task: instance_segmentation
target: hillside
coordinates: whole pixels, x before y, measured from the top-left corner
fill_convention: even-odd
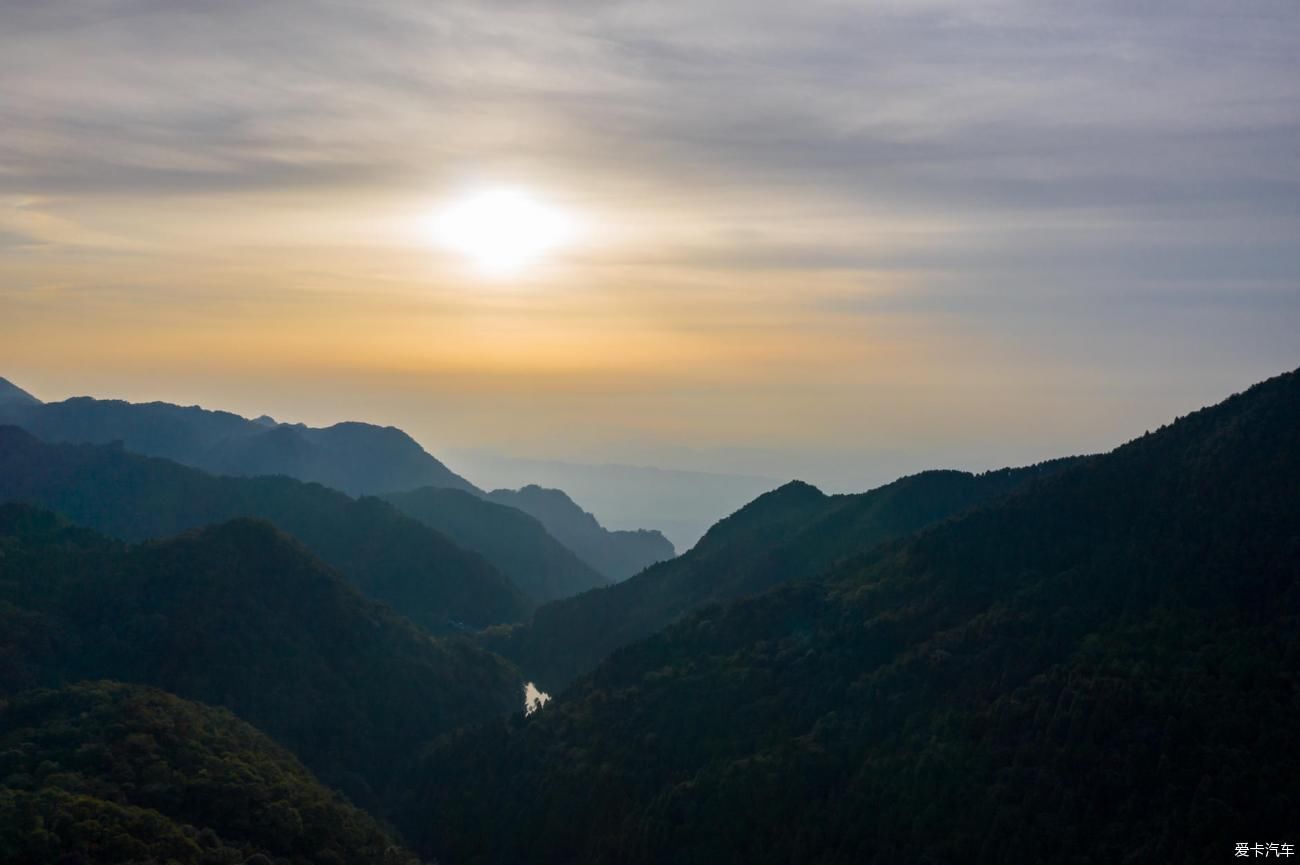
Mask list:
[[[5,399],[0,388],[0,423],[14,423],[46,441],[103,444],[119,441],[131,452],[165,458],[214,473],[243,476],[280,474],[322,484],[357,496],[430,485],[477,492],[475,486],[450,470],[399,429],[349,421],[322,428],[276,422],[267,416],[252,421],[229,412],[159,402],[141,403],[78,397],[52,403]]]
[[[23,390],[4,378],[0,376],[0,412],[12,406],[32,406],[40,404],[40,400]]]
[[[483,499],[460,490],[424,486],[417,490],[387,494],[381,497],[407,515],[442,533],[464,548],[478,553],[533,599],[542,602],[568,597],[595,587],[607,585],[608,581],[550,535],[536,519],[514,508]]]
[[[789,584],[727,608],[712,607],[618,653],[530,719],[464,735],[441,749],[419,771],[405,819],[424,848],[460,862],[718,862],[782,863],[1226,861],[1239,841],[1292,839],[1300,796],[1300,520],[1300,374],[1291,372],[996,502],[842,565],[823,577]]]
[[[69,524],[52,514],[20,504],[0,506],[0,686],[4,694],[103,677],[155,686],[189,699],[224,706],[289,747],[326,782],[343,787],[360,802],[370,802],[421,742],[466,723],[520,710],[523,682],[507,663],[456,638],[435,640],[383,606],[366,601],[301,546],[266,523],[244,519],[133,548]]]
[[[676,554],[673,545],[658,531],[642,529],[609,531],[602,526],[593,515],[583,510],[564,491],[529,485],[517,490],[498,489],[486,494],[490,501],[515,508],[537,519],[553,537],[610,581],[615,582],[628,578],[654,563],[670,559]]]
[[[912,532],[1068,466],[1071,460],[1060,460],[1024,469],[1007,469],[976,475],[954,471],[933,471],[911,476],[863,494],[828,496],[811,486],[796,481],[763,495],[711,528],[696,546],[682,556],[657,564],[622,583],[538,608],[531,622],[489,635],[487,644],[510,657],[547,690],[558,691],[618,648],[645,637],[710,603],[728,602],[766,590],[782,582],[815,575],[838,561]]]
[[[13,865],[45,865],[56,862],[171,862],[198,865],[275,861],[293,865],[348,862],[414,865],[415,859],[395,845],[374,820],[322,786],[288,752],[228,712],[185,701],[157,690],[98,681],[54,691],[29,692],[0,705],[0,860]]]
[[[219,477],[166,460],[140,456],[111,445],[48,444],[15,427],[0,427],[0,501],[27,501],[58,512],[77,523],[131,542],[158,537],[239,517],[264,518],[300,540],[368,596],[384,602],[423,627],[435,632],[520,620],[532,603],[503,575],[477,555],[375,498],[353,499],[337,491],[283,477]]]

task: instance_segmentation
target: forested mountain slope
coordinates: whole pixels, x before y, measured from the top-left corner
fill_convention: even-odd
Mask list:
[[[537,602],[545,602],[571,596],[595,587],[607,585],[609,581],[551,536],[536,519],[516,509],[455,489],[424,487],[413,491],[385,494],[382,498],[404,513],[442,533],[464,548],[478,553]]]
[[[216,473],[243,476],[278,474],[320,483],[356,496],[429,485],[477,492],[476,487],[446,467],[400,429],[349,421],[324,428],[278,423],[267,417],[252,420],[227,412],[161,402],[141,403],[78,397],[58,402],[0,400],[0,423],[19,425],[46,441],[103,444],[119,441],[132,452],[161,457]]]
[[[283,477],[220,477],[166,460],[140,456],[111,445],[49,444],[15,427],[0,427],[0,501],[30,502],[61,513],[77,523],[128,541],[159,537],[239,517],[264,518],[303,542],[368,596],[384,602],[422,626],[436,632],[519,620],[526,615],[532,603],[512,582],[476,554],[463,549],[444,536],[375,498],[353,499],[337,491]]]
[[[52,691],[30,692],[0,703],[0,861],[13,865],[84,862],[183,863],[187,865],[241,865],[252,862],[321,865],[328,863],[415,864],[414,857],[402,851],[372,819],[317,782],[292,755],[228,712],[191,703],[154,689],[97,681]]]
[[[620,651],[529,720],[467,734],[441,748],[417,773],[405,821],[424,847],[457,862],[794,863],[1227,861],[1237,842],[1293,839],[1300,806],[1300,453],[1300,374],[1289,373],[919,535],[884,546],[819,578],[796,582],[734,605],[704,610],[659,634]]]
[[[617,648],[647,636],[709,603],[726,602],[769,589],[781,582],[817,574],[839,560],[918,529],[1006,493],[1034,479],[1045,477],[1073,463],[1069,460],[1058,460],[1029,468],[1000,470],[977,475],[954,471],[928,471],[862,494],[829,496],[804,483],[793,482],[760,497],[717,524],[687,554],[652,567],[626,581],[539,608],[530,623],[489,635],[488,644],[517,661],[542,686],[556,691],[590,669]]]
[[[615,582],[625,579],[655,563],[672,558],[676,552],[671,542],[658,531],[645,529],[631,530],[609,530],[603,527],[592,514],[585,511],[561,490],[529,485],[516,490],[498,489],[486,494],[488,500],[518,509],[538,520],[552,536],[609,580]]]
[[[434,639],[384,606],[368,601],[294,541],[263,522],[244,519],[133,547],[68,524],[51,513],[20,505],[0,505],[0,692],[9,694],[36,686],[57,686],[85,679],[111,678],[159,687],[188,699],[224,706],[294,750],[322,779],[345,790],[361,804],[376,801],[394,773],[423,742],[463,724],[509,714],[522,707],[522,680],[509,664],[459,638]]]

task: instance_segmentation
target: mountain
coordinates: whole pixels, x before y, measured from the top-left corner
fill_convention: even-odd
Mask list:
[[[367,601],[303,547],[265,522],[242,519],[163,540],[130,547],[25,505],[0,505],[0,694],[103,677],[154,686],[192,700],[226,707],[293,750],[317,775],[366,804],[380,796],[392,775],[422,743],[461,725],[522,709],[523,683],[508,663],[457,638],[435,640],[384,606]]]
[[[40,400],[0,376],[0,412],[9,407],[27,407],[41,405]]]
[[[530,485],[517,490],[498,489],[487,494],[488,500],[518,509],[538,520],[552,536],[611,581],[621,581],[657,562],[672,558],[676,554],[673,545],[659,532],[646,529],[610,531],[601,526],[593,515],[584,511],[562,491]]]
[[[607,585],[608,581],[549,534],[537,520],[517,509],[486,500],[460,490],[424,486],[417,490],[388,494],[381,497],[407,515],[437,530],[465,548],[478,553],[532,598],[542,602],[571,596],[595,587]]]
[[[911,476],[863,494],[828,496],[808,484],[795,481],[763,495],[714,526],[695,547],[678,558],[662,562],[619,584],[540,607],[530,623],[491,633],[487,644],[514,660],[545,689],[556,692],[620,647],[645,637],[708,604],[731,601],[766,590],[782,582],[815,575],[836,562],[970,508],[1073,464],[1068,458],[1021,469],[1005,469],[976,475],[955,471],[933,471]]]
[[[164,458],[219,474],[246,476],[279,474],[322,484],[357,496],[430,485],[476,492],[478,488],[450,470],[399,429],[352,422],[320,428],[278,423],[265,415],[253,421],[228,412],[156,402],[142,404],[80,397],[52,403],[6,398],[5,393],[26,394],[6,382],[0,388],[0,423],[14,423],[46,441],[103,444],[119,441],[132,452]]]
[[[1292,372],[1025,487],[1003,499],[839,565],[830,572],[724,607],[713,606],[621,651],[530,718],[458,734],[414,771],[404,821],[423,850],[460,862],[778,863],[1226,861],[1237,844],[1292,839],[1300,798],[1300,433],[1300,372]]]
[[[282,475],[336,489],[353,496],[376,495],[432,487],[460,490],[520,509],[537,519],[587,564],[613,581],[674,554],[672,545],[657,532],[643,530],[608,532],[561,491],[527,489],[487,494],[440,462],[401,429],[348,421],[323,428],[278,422],[267,414],[251,420],[229,412],[158,402],[142,403],[79,397],[45,404],[0,377],[0,425],[15,425],[48,442],[82,444],[119,444],[128,451],[169,460],[215,474],[243,477]]]
[[[444,455],[483,489],[516,488],[528,484],[561,489],[610,528],[654,527],[663,533],[678,551],[689,550],[721,515],[731,513],[760,494],[780,486],[781,480],[763,476],[673,469],[615,463],[586,463],[546,459],[532,459],[506,456],[479,449],[449,449]],[[699,457],[695,454],[664,453],[658,456],[670,463],[676,458]]]
[[[367,595],[388,604],[418,624],[434,632],[521,620],[532,604],[506,577],[477,555],[462,549],[445,537],[376,498],[353,499],[337,491],[283,477],[219,477],[165,460],[140,456],[113,445],[49,444],[15,427],[0,427],[0,501],[26,501],[57,511],[77,523],[128,541],[145,540],[243,516],[264,518],[300,540]]]
[[[154,689],[97,681],[53,691],[32,691],[0,704],[0,860],[13,865],[82,862],[264,863],[273,861],[294,865],[352,862],[415,865],[415,858],[401,851],[374,820],[322,786],[291,754],[228,712],[188,702]]]

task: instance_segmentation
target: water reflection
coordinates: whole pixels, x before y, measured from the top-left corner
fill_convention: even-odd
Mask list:
[[[538,689],[532,681],[526,683],[524,691],[524,711],[526,715],[530,715],[538,710],[547,702],[551,699],[549,694]]]

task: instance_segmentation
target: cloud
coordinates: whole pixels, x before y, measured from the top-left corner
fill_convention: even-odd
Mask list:
[[[1212,361],[1240,365],[1244,381],[1293,361],[1300,314],[1300,6],[1292,0],[986,0],[632,2],[628,0],[394,0],[379,4],[354,0],[19,0],[0,4],[0,198],[41,203],[0,215],[5,252],[41,256],[9,279],[38,285],[55,279],[39,269],[67,249],[57,280],[92,284],[170,286],[173,260],[184,260],[183,282],[216,294],[228,280],[255,277],[305,293],[360,275],[374,302],[396,304],[399,291],[434,293],[469,321],[490,305],[524,307],[518,296],[479,297],[382,244],[388,227],[452,187],[478,179],[533,184],[600,219],[617,241],[574,257],[568,307],[527,321],[566,319],[569,342],[584,338],[571,308],[606,309],[625,329],[673,335],[724,332],[758,314],[802,348],[881,340],[880,317],[923,317],[932,327],[908,332],[918,343],[969,335],[960,365],[998,370],[986,382],[1036,368],[1063,342],[1083,367],[1090,342],[1126,340],[1113,354],[1140,366],[1145,345],[1181,345],[1147,363],[1178,357],[1190,382]],[[87,267],[76,248],[139,248],[129,267]],[[826,356],[820,376],[855,394],[844,358]]]

